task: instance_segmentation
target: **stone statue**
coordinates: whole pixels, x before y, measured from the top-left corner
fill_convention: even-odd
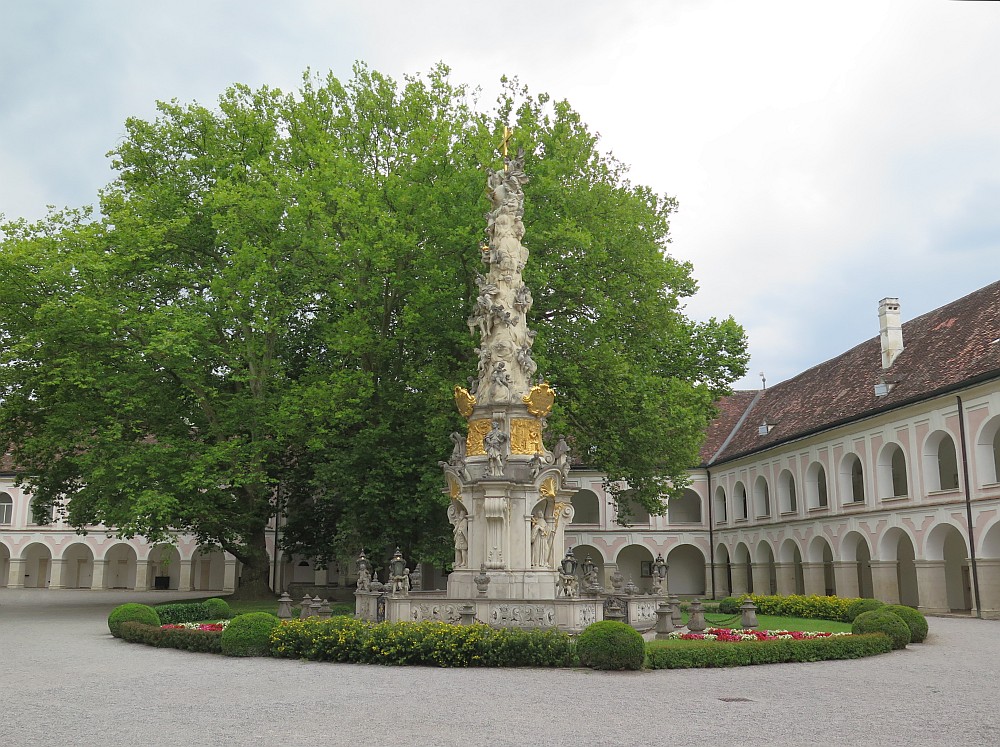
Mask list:
[[[531,520],[531,561],[532,567],[546,567],[549,530],[541,509],[540,509],[536,510]]]
[[[468,540],[468,515],[464,508],[453,506],[449,510],[449,518],[453,518],[453,533],[455,548],[455,560],[453,566],[455,568],[467,568],[469,543]]]
[[[357,583],[357,590],[360,591],[366,592],[370,590],[371,580],[371,575],[366,567],[359,568]]]
[[[466,462],[466,455],[467,441],[465,435],[457,431],[450,434],[450,438],[454,444],[452,453],[448,463],[453,466],[459,466],[464,467]]]
[[[540,472],[543,461],[540,453],[536,452],[531,459],[529,463],[530,467],[530,472],[532,479],[537,478]]]
[[[512,395],[512,380],[510,374],[506,369],[506,364],[502,361],[498,361],[491,376],[492,386],[492,394],[494,402],[510,402]]]
[[[488,460],[488,476],[499,477],[503,475],[506,458],[506,448],[510,438],[502,429],[499,421],[494,420],[490,431],[484,438],[484,447]]]
[[[578,580],[576,576],[572,574],[567,574],[561,571],[560,570],[559,577],[561,595],[567,597],[574,597],[578,596]]]
[[[422,576],[421,565],[418,563],[410,574],[410,587],[412,591],[422,591]]]
[[[564,477],[568,474],[570,467],[569,447],[564,436],[559,436],[557,443],[553,450],[553,464],[561,470]]]

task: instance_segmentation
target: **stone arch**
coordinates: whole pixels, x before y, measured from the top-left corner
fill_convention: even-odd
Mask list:
[[[739,542],[734,549],[732,557],[732,594],[737,595],[747,592],[753,592],[752,563],[749,547],[743,542]]]
[[[647,526],[650,522],[650,516],[646,508],[633,499],[633,490],[627,490],[622,496],[622,503],[628,507],[629,515],[627,519],[628,526]],[[618,522],[621,526],[625,525]]]
[[[312,560],[303,556],[295,555],[292,559],[292,572],[289,578],[290,582],[294,584],[306,584],[311,585],[315,583],[315,565]]]
[[[10,551],[6,544],[0,541],[0,588],[7,588],[10,571],[10,562],[11,556]]]
[[[805,590],[802,563],[802,554],[798,544],[791,538],[786,538],[778,548],[778,561],[789,569],[787,572],[791,581],[789,592],[796,594],[804,594]],[[785,593],[784,590],[779,589],[779,593]]]
[[[648,547],[638,544],[630,544],[620,550],[616,558],[616,564],[619,571],[625,578],[626,583],[631,580],[642,589],[650,582],[643,580],[652,578],[650,574],[643,575],[642,563],[646,562],[653,563],[654,556]]]
[[[1000,414],[985,422],[981,428],[976,443],[976,461],[979,483],[983,485],[1000,483]]]
[[[856,531],[850,531],[843,536],[840,545],[840,563],[853,563],[855,567],[857,590],[857,596],[870,598],[874,596],[871,563],[871,552],[868,541],[862,534]],[[844,593],[853,593],[853,590],[843,589]]]
[[[681,544],[673,547],[669,552],[666,558],[668,565],[668,572],[667,589],[672,594],[691,596],[703,596],[705,592],[705,560],[704,553],[698,548],[690,544]]]
[[[881,449],[878,457],[876,469],[877,487],[877,494],[879,499],[899,497],[905,497],[909,495],[909,483],[905,453],[899,444],[894,442],[888,442]]]
[[[796,492],[796,486],[794,477],[790,470],[785,469],[779,474],[778,481],[778,491],[779,513],[784,514],[796,513],[798,510],[798,498]]]
[[[716,571],[714,575],[715,596],[728,596],[732,587],[732,571],[729,548],[725,544],[720,542],[716,548],[714,562]]]
[[[223,589],[225,580],[225,557],[223,552],[219,547],[204,546],[197,549],[192,558],[191,577],[192,589],[197,590],[214,591]]]
[[[895,587],[879,596],[884,597],[883,601],[898,601],[903,604],[915,607],[919,604],[918,588],[915,563],[915,544],[911,536],[902,527],[892,527],[883,534],[878,543],[878,553],[880,562],[889,562],[895,565]],[[888,582],[892,583],[891,569]]]
[[[753,566],[754,570],[753,586],[756,594],[774,595],[777,591],[777,578],[774,553],[770,543],[765,540],[760,540],[756,546]]]
[[[865,503],[864,467],[859,455],[852,452],[845,455],[841,461],[838,473],[839,497],[841,505],[853,503]]]
[[[816,536],[810,542],[807,549],[807,562],[822,565],[822,581],[817,580],[822,588],[808,589],[806,593],[820,593],[828,595],[836,594],[836,584],[833,563],[833,553],[829,542],[823,536]]]
[[[971,591],[971,582],[968,565],[969,551],[964,533],[957,527],[949,523],[940,523],[929,532],[925,545],[925,558],[929,561],[943,561],[943,581],[948,609],[952,611],[964,611],[972,608]],[[933,608],[934,603],[930,603],[921,589],[922,605]]]
[[[74,542],[63,550],[61,558],[63,562],[62,573],[62,587],[72,589],[91,589],[93,584],[94,562],[94,555],[90,547],[82,542]]]
[[[51,579],[52,561],[52,553],[48,546],[40,542],[32,542],[22,549],[21,556],[23,562],[24,588],[48,588]]]
[[[956,490],[959,486],[959,468],[955,441],[949,433],[943,430],[938,430],[933,432],[925,439],[922,451],[922,460],[924,483],[926,490],[930,492],[946,490]]]
[[[583,524],[596,525],[600,525],[600,500],[596,493],[588,489],[582,489],[573,494],[571,501],[575,511],[571,524],[576,525]]]
[[[806,508],[811,509],[826,508],[829,504],[828,493],[829,489],[826,471],[823,464],[817,461],[811,463],[806,471],[805,484]]]
[[[755,518],[771,518],[771,512],[770,489],[766,479],[762,474],[755,479],[753,490],[753,500],[754,514]]]
[[[120,542],[109,548],[105,553],[105,588],[112,589],[134,589],[136,585],[137,557],[135,549],[128,543]]]
[[[978,556],[984,559],[1000,559],[1000,520],[997,520],[984,531],[979,547]]]
[[[180,555],[177,547],[171,544],[163,543],[155,545],[151,548],[147,557],[148,562],[147,569],[147,587],[151,589],[164,590],[178,590],[180,578]]]
[[[749,502],[747,492],[745,485],[742,481],[737,481],[734,487],[734,511],[736,520],[745,520],[749,518]]]
[[[720,485],[715,489],[714,500],[714,520],[716,524],[722,524],[726,523],[728,519],[727,504],[727,498],[724,486]]]
[[[684,490],[681,496],[670,500],[668,507],[668,523],[673,524],[700,524],[702,520],[702,500],[700,495],[695,491],[689,488]]]

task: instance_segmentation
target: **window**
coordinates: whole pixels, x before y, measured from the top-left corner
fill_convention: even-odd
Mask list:
[[[716,523],[725,523],[727,520],[727,502],[725,490],[722,486],[718,486],[715,495],[715,519]]]
[[[761,518],[769,518],[771,514],[769,487],[767,481],[763,476],[759,476],[754,483],[754,504],[756,517]]]
[[[11,496],[5,492],[1,492],[0,495],[0,525],[12,525],[13,504],[13,500]]]
[[[744,520],[748,518],[749,510],[746,489],[742,482],[737,482],[734,489],[735,503],[735,508],[737,513],[736,518]]]
[[[879,456],[877,470],[878,495],[880,499],[899,497],[906,497],[908,493],[908,485],[905,456],[900,446],[895,443],[889,443],[882,450]]]
[[[779,476],[778,483],[779,505],[781,513],[795,513],[798,509],[795,481],[793,476],[789,470],[783,470]]]
[[[850,453],[846,455],[841,463],[839,474],[839,488],[840,500],[842,504],[865,503],[864,473],[862,463],[857,454]]]

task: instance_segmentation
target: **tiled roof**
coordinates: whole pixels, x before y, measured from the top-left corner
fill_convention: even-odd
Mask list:
[[[840,355],[775,386],[757,393],[737,392],[719,402],[720,416],[709,430],[702,456],[705,465],[727,461],[818,431],[924,399],[982,380],[1000,376],[1000,282],[996,282],[956,301],[902,324],[903,350],[888,370],[882,370],[880,340],[877,336]],[[891,384],[888,395],[876,397],[875,384]],[[766,436],[758,432],[764,421],[771,426]],[[760,394],[756,400],[748,400],[747,394]],[[736,412],[747,415],[739,422]]]

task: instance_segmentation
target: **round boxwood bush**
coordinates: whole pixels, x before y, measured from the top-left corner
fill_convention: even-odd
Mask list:
[[[846,622],[852,622],[859,614],[875,610],[884,607],[884,603],[876,599],[868,598],[860,598],[848,605],[844,617]]]
[[[897,615],[906,623],[910,630],[912,643],[920,643],[924,641],[928,633],[928,623],[924,615],[917,610],[911,607],[903,605],[887,605],[883,609]]]
[[[884,633],[892,640],[894,649],[904,649],[911,639],[909,628],[900,616],[892,612],[887,612],[884,607],[879,609],[859,614],[852,623],[852,633],[856,634],[875,633]]]
[[[736,614],[740,614],[740,608],[741,600],[737,597],[730,596],[725,598],[720,601],[718,607],[719,613],[732,615]]]
[[[254,612],[239,615],[232,619],[222,634],[221,641],[222,653],[229,656],[266,656],[270,654],[270,631],[280,623],[275,615],[264,612]]]
[[[229,619],[232,615],[232,611],[229,605],[224,599],[218,598],[211,598],[206,600],[202,603],[205,608],[208,618]]]
[[[602,621],[591,624],[580,635],[577,641],[577,652],[581,665],[600,670],[637,670],[642,668],[645,656],[645,642],[641,635],[631,626],[619,621]]]
[[[121,637],[121,624],[132,621],[159,627],[161,623],[158,615],[154,609],[147,605],[136,603],[127,603],[117,607],[109,614],[108,621],[109,630],[114,637]]]

